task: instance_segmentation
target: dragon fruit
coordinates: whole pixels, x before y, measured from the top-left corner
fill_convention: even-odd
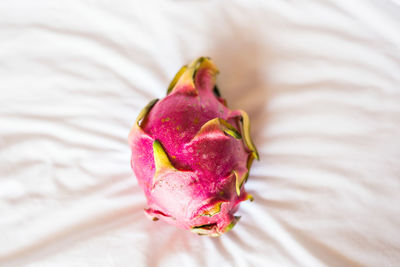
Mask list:
[[[215,85],[218,69],[209,58],[201,57],[180,69],[172,81],[167,91],[167,96],[161,100],[152,100],[139,114],[129,136],[129,141],[132,151],[131,166],[146,196],[148,207],[145,211],[148,216],[155,221],[161,219],[180,228],[188,229],[201,235],[218,236],[232,228],[240,217],[234,215],[241,201],[254,199],[244,190],[244,184],[247,180],[251,165],[254,159],[259,159],[258,153],[250,137],[250,124],[248,115],[242,110],[230,110]]]

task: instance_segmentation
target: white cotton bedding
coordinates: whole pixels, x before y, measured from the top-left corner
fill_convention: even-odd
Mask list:
[[[185,266],[212,267],[239,266],[400,266],[400,4],[396,1],[102,1],[1,0],[0,5],[0,266]],[[138,112],[150,99],[163,97],[169,82],[180,66],[200,56],[211,56],[221,70],[218,84],[230,107],[245,109],[252,119],[252,134],[262,159],[254,164],[246,187],[256,201],[243,203],[237,213],[243,217],[232,231],[219,238],[201,237],[160,222],[149,221],[142,212],[147,203],[130,168],[130,150],[126,137]]]

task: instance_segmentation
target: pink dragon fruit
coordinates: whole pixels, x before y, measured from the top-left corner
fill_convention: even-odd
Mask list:
[[[230,111],[214,83],[219,70],[209,58],[202,57],[181,68],[172,81],[168,89],[166,97],[161,100],[156,99],[150,102],[140,113],[129,135],[129,141],[132,151],[132,168],[147,198],[148,208],[144,211],[154,220],[161,219],[178,227],[188,229],[201,235],[218,236],[232,228],[240,217],[234,216],[241,201],[252,200],[252,196],[245,191],[244,186],[253,160],[260,158],[250,136],[250,122],[247,114],[241,110]]]

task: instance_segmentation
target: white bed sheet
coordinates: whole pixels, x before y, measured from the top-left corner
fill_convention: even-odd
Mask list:
[[[25,1],[1,0],[0,8],[0,266],[167,266],[398,266],[400,258],[400,4],[395,1],[143,1]],[[256,201],[242,204],[238,214],[243,216],[233,231],[219,238],[200,237],[160,222],[150,222],[144,215],[145,199],[130,168],[130,151],[127,141],[128,131],[140,109],[151,99],[163,97],[167,85],[180,66],[202,55],[212,57],[221,70],[218,84],[230,107],[247,110],[252,120],[252,132],[262,159],[254,164],[246,187]]]

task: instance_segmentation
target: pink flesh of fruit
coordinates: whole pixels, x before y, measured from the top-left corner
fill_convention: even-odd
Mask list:
[[[132,168],[146,196],[149,207],[144,211],[154,220],[161,219],[180,228],[184,228],[203,235],[218,236],[232,228],[240,217],[234,216],[240,202],[252,198],[244,188],[253,159],[259,159],[258,154],[250,136],[250,123],[247,114],[241,110],[233,111],[227,108],[225,100],[220,97],[215,82],[218,71],[215,65],[209,58],[201,57],[181,69],[170,84],[166,97],[161,100],[152,100],[140,113],[129,135],[129,140],[132,151]]]

